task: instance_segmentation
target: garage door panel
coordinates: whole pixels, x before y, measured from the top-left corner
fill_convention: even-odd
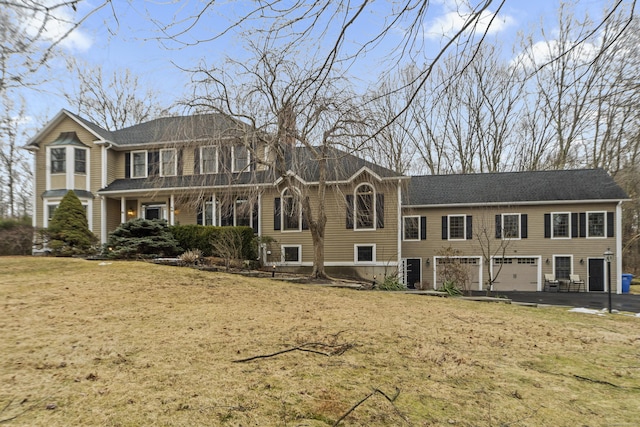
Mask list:
[[[517,258],[497,258],[493,260],[493,273],[495,276],[500,268],[500,270],[493,287],[493,291],[537,291],[538,287],[538,258],[534,257],[523,257]]]

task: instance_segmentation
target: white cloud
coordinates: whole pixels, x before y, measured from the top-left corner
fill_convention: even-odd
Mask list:
[[[42,9],[28,15],[22,15],[23,25],[27,34],[32,37],[37,37],[41,40],[51,43],[59,42],[60,46],[71,51],[86,51],[92,46],[93,40],[85,32],[78,28],[68,33],[74,26],[76,12],[70,7],[55,7],[50,9],[51,16],[46,16],[44,12],[44,5]],[[53,4],[55,2],[49,1],[43,3],[49,3]]]
[[[511,60],[510,65],[514,67],[521,67],[526,70],[532,70],[558,58],[562,54],[566,54],[570,60],[580,63],[586,63],[592,61],[599,52],[599,48],[596,44],[584,42],[574,47],[572,44],[562,43],[556,40],[550,40],[548,41],[540,41],[533,44],[527,49]]]
[[[448,3],[443,6],[449,11],[429,23],[424,30],[424,37],[430,39],[439,39],[445,37],[451,37],[462,29],[467,21],[473,17],[472,12],[467,8],[454,7],[454,4]],[[477,34],[495,34],[503,31],[509,27],[515,24],[515,19],[507,15],[499,15],[485,10],[480,15],[475,24],[470,26],[465,32],[467,34],[474,32]]]

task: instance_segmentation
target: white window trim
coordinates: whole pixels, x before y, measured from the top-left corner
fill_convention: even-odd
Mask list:
[[[73,174],[75,175],[79,175],[83,176],[87,174],[88,174],[88,149],[79,147],[73,147]],[[85,172],[76,172],[76,151],[83,151],[85,154]]]
[[[68,172],[69,168],[69,155],[68,151],[69,151],[67,146],[56,146],[52,147],[47,147],[48,149],[49,158],[47,159],[48,169],[51,175],[64,175]],[[65,155],[65,170],[62,172],[53,172],[51,167],[52,157],[53,159],[51,152],[58,149],[64,151]]]
[[[377,256],[376,251],[376,244],[368,243],[370,244],[354,244],[354,264],[357,265],[375,265],[376,263]],[[360,247],[372,247],[372,261],[359,261],[358,258],[358,248]]]
[[[280,207],[280,216],[281,226],[280,231],[283,233],[297,233],[302,232],[302,207],[300,202],[298,200],[298,211],[299,215],[298,222],[298,229],[285,229],[285,221],[284,208],[283,210],[284,205],[285,193],[286,193],[292,190],[286,188],[280,194],[281,198]],[[296,198],[292,196],[295,203]]]
[[[420,216],[418,215],[408,215],[402,217],[402,233],[403,241],[420,241],[421,239],[421,225]],[[406,229],[405,224],[405,220],[408,218],[417,218],[418,220],[418,237],[414,239],[407,239],[405,233]]]
[[[161,211],[161,215],[159,219],[169,221],[168,214],[167,203],[163,202],[143,202],[139,204],[140,208],[139,210],[140,214],[139,217],[146,219],[146,208],[159,208]]]
[[[367,182],[364,182],[355,187],[353,194],[353,205],[352,209],[353,215],[353,221],[354,231],[375,231],[377,228],[377,194],[375,186]],[[373,216],[373,222],[372,227],[368,228],[358,228],[358,214],[357,209],[358,203],[358,189],[365,185],[371,187],[373,195],[372,200],[373,204],[372,208]]]
[[[462,241],[467,240],[467,234],[466,236],[467,228],[467,215],[465,214],[453,214],[447,216],[447,240],[456,241]],[[463,217],[463,237],[461,238],[452,238],[451,235],[451,218],[454,217]]]
[[[574,258],[573,254],[555,254],[551,257],[553,258],[552,271],[554,277],[558,277],[556,275],[556,258],[563,258],[567,257],[570,258],[570,274],[574,274]]]
[[[585,216],[586,222],[585,226],[586,238],[591,239],[607,239],[607,213],[606,211],[587,211]],[[589,231],[589,214],[603,214],[603,236],[590,236]]]
[[[201,146],[200,148],[199,169],[201,174],[213,174],[218,173],[219,151],[217,146]],[[207,149],[214,149],[214,171],[212,172],[204,171],[204,157],[203,152]]]
[[[232,172],[243,172],[241,171],[247,172],[251,170],[251,154],[249,148],[247,147],[243,144],[234,144],[231,148],[231,164]],[[236,170],[235,158],[235,150],[239,145],[245,149],[246,149],[247,155],[247,165],[246,167],[239,170]]]
[[[217,213],[218,205],[215,195],[214,196],[206,198],[203,201],[202,219],[203,225],[216,226],[216,221],[218,217]],[[211,204],[212,212],[212,224],[206,224],[206,214],[207,204]]]
[[[551,212],[551,223],[550,225],[551,229],[550,231],[551,235],[551,239],[566,240],[571,239],[572,221],[572,217],[571,212]],[[554,216],[556,215],[567,215],[568,219],[567,236],[562,236],[556,237],[554,231]]]
[[[301,265],[302,263],[302,245],[295,245],[288,244],[284,245],[281,245],[281,264],[286,265]],[[291,247],[299,249],[298,250],[298,261],[285,261],[285,248],[293,248]]]
[[[164,177],[169,176],[177,176],[177,150],[174,148],[168,148],[166,149],[161,149],[159,152],[159,175]],[[164,152],[173,152],[173,173],[169,174],[165,173],[164,169],[164,165],[163,156]]]
[[[134,151],[130,152],[130,177],[133,178],[147,178],[148,174],[148,154],[146,150],[136,150],[138,151]],[[135,171],[135,167],[134,156],[136,154],[141,154],[139,153],[144,153],[144,175],[140,176],[135,176],[134,171]]]
[[[522,232],[522,228],[521,213],[505,213],[501,214],[501,239],[504,240],[521,240]],[[504,229],[505,231],[504,222],[504,217],[507,216],[517,216],[518,232],[518,236],[516,237],[505,237]]]

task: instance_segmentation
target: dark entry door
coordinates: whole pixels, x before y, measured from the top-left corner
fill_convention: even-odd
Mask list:
[[[589,276],[588,281],[589,291],[604,291],[604,259],[589,259],[588,271]]]
[[[416,288],[415,284],[417,283],[419,284],[421,280],[421,259],[406,259],[406,272],[407,288],[412,289]]]

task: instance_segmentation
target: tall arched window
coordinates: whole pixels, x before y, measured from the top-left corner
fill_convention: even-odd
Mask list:
[[[300,217],[301,210],[300,209],[300,205],[297,199],[289,189],[285,189],[282,195],[282,212],[283,230],[300,230],[300,226],[301,222]]]
[[[373,187],[368,184],[362,184],[356,188],[355,195],[355,220],[356,229],[373,229],[375,224],[375,195]]]

